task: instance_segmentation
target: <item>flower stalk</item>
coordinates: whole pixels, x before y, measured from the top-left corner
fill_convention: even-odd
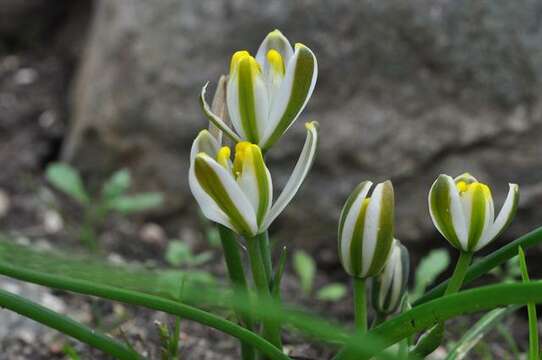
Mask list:
[[[218,225],[224,255],[229,276],[234,290],[238,296],[246,296],[248,300],[248,290],[247,283],[241,257],[239,251],[235,234],[229,229],[222,225]],[[247,329],[252,331],[254,327],[253,321],[249,313],[236,309],[236,313],[239,321]],[[251,360],[255,359],[255,353],[253,348],[245,342],[241,341],[241,356],[243,360]]]
[[[356,277],[353,277],[354,301],[355,324],[356,330],[364,334],[367,330],[367,307],[366,284],[365,279]]]
[[[261,236],[260,235],[247,239],[247,245],[251,266],[254,283],[259,297],[262,302],[271,302],[272,300],[268,279],[266,275],[264,263],[262,258],[261,249],[259,243]],[[263,337],[279,349],[282,349],[282,346],[280,334],[280,327],[276,321],[268,319],[263,321]]]

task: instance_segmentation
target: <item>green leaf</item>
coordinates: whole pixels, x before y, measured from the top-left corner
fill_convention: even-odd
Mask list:
[[[90,198],[84,187],[83,183],[79,174],[76,169],[67,164],[61,163],[56,163],[49,165],[46,171],[46,178],[55,188],[63,192],[71,197],[75,200],[84,205],[86,205],[90,202]]]
[[[129,170],[125,169],[121,169],[114,173],[107,181],[103,186],[102,194],[105,199],[110,200],[115,198],[121,195],[127,191],[131,185],[131,176]]]
[[[200,254],[196,255],[193,254],[189,246],[185,242],[178,240],[173,240],[168,243],[166,251],[165,258],[170,265],[177,266],[183,265],[196,266],[200,265],[210,260],[212,256],[212,252],[204,252]]]
[[[529,334],[529,353],[528,360],[539,360],[539,349],[538,328],[538,324],[536,308],[536,304],[531,302],[527,304],[528,312]],[[522,280],[525,284],[530,282],[524,250],[520,246],[518,247],[519,263],[521,272]]]
[[[201,284],[206,285],[217,282],[212,275],[203,271],[188,270],[184,271],[169,269],[149,269],[137,264],[114,265],[94,256],[63,253],[59,251],[41,250],[14,244],[0,237],[0,263],[24,267],[30,270],[36,270],[50,274],[57,274],[123,288],[142,291],[153,294],[159,294],[169,297],[178,297],[180,283],[182,278],[186,279],[187,285]]]
[[[419,298],[424,292],[427,287],[434,282],[437,278],[450,264],[450,258],[448,252],[443,249],[437,249],[431,251],[427,256],[423,258],[417,268],[415,276],[415,288],[412,294],[414,300],[415,299]]]
[[[331,283],[319,289],[316,296],[318,300],[325,301],[329,301],[333,302],[341,300],[346,295],[347,289],[345,285],[340,283]]]
[[[155,208],[161,206],[163,202],[163,195],[160,193],[153,192],[151,193],[145,193],[127,196],[120,196],[111,200],[108,204],[108,208],[119,212],[124,214],[128,214],[140,212]]]
[[[301,287],[303,291],[306,295],[310,294],[312,290],[314,279],[316,271],[316,265],[314,259],[308,254],[301,250],[299,250],[294,253],[293,263],[294,269],[301,283]]]
[[[530,232],[508,243],[492,253],[486,256],[469,267],[469,270],[465,276],[464,285],[474,280],[487,273],[492,269],[502,264],[517,255],[518,245],[525,249],[535,246],[538,244],[542,243],[542,227],[538,227]],[[447,287],[447,281],[444,281],[430,290],[415,302],[413,306],[419,305],[442,295]]]

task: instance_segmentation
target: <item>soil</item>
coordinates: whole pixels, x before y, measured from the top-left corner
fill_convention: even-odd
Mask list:
[[[0,118],[0,230],[12,239],[35,246],[44,246],[70,251],[81,251],[81,246],[73,237],[70,227],[81,219],[77,207],[72,202],[51,190],[44,178],[44,171],[48,164],[58,160],[59,153],[69,125],[70,86],[80,53],[79,43],[83,43],[84,35],[70,36],[74,28],[85,28],[91,9],[90,2],[75,7],[59,0],[63,7],[54,11],[56,21],[47,24],[38,39],[29,42],[28,37],[0,37]],[[171,323],[173,319],[161,313],[47,289],[1,278],[0,287],[26,295],[34,300],[63,312],[90,325],[107,331],[118,338],[124,338],[141,353],[153,359],[160,359],[158,334],[154,322]],[[151,214],[147,217],[125,218],[113,217],[107,221],[99,240],[109,257],[165,265],[164,254],[168,238],[184,238],[199,251],[207,247],[202,234],[196,234],[177,229],[170,219]],[[58,359],[67,358],[63,349],[67,343],[84,359],[107,359],[101,353],[32,322],[2,311],[0,318],[9,321],[10,329],[0,340],[0,360],[25,359]],[[217,331],[183,320],[181,336],[181,359],[239,359],[237,342]],[[298,283],[290,267],[284,282],[284,299],[306,306],[311,310],[342,322],[352,320],[350,297],[334,303],[321,302],[301,296]],[[327,359],[332,357],[331,352],[296,335],[286,335],[285,344],[291,356],[300,359]],[[344,282],[347,278],[336,264],[319,269],[315,288],[332,281]],[[501,337],[496,333],[489,336],[489,350],[494,358],[513,358]],[[518,341],[527,339],[525,317],[510,317],[505,323]],[[212,261],[202,268],[220,277],[224,275],[221,254],[215,248]],[[449,328],[454,330],[453,338],[459,336],[475,319],[456,320]],[[62,212],[72,214],[69,219],[58,217]],[[483,353],[483,349],[473,353],[472,359]],[[320,258],[330,251],[322,249]]]

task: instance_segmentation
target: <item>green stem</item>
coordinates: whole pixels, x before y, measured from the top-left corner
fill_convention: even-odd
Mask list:
[[[527,303],[528,312],[529,334],[529,360],[539,360],[539,346],[537,318],[536,305],[532,302]],[[521,273],[523,282],[527,284],[530,280],[527,267],[524,250],[520,246],[518,250],[519,256]]]
[[[218,225],[220,236],[225,258],[228,273],[234,289],[237,294],[248,296],[248,291],[247,282],[235,234],[229,229],[222,225]],[[243,360],[251,360],[255,358],[255,353],[253,348],[248,344],[244,342],[241,342],[241,356]],[[252,331],[254,326],[252,318],[249,314],[244,314],[237,309],[236,308],[236,313],[239,320],[246,328]]]
[[[266,231],[256,236],[258,240],[258,244],[259,244],[263,262],[266,276],[270,289],[273,280],[273,276],[272,261],[270,245],[268,231]]]
[[[465,276],[464,283],[468,283],[487,273],[492,269],[504,263],[513,257],[517,255],[518,246],[522,246],[525,249],[536,245],[542,242],[542,227],[538,227],[529,233],[520,237],[488,255],[469,268],[469,270]],[[412,304],[414,307],[439,297],[443,294],[447,286],[448,281],[445,281],[440,284],[429,291]]]
[[[444,321],[440,321],[422,336],[411,352],[414,355],[424,358],[436,350],[442,342],[444,335]],[[453,273],[448,283],[444,296],[450,295],[458,292],[462,285],[470,263],[472,259],[473,253],[461,251]]]
[[[118,359],[127,359],[132,360],[141,358],[137,353],[112,338],[87,327],[67,317],[52,311],[15,294],[0,290],[0,307],[5,308],[50,327],[102,351]]]
[[[248,343],[273,360],[285,360],[290,359],[272,344],[256,334],[232,322],[213,314],[176,301],[140,292],[90,282],[56,275],[49,274],[17,267],[0,262],[0,274],[21,280],[46,286],[51,288],[60,289],[93,296],[161,311],[214,328]]]
[[[356,330],[364,334],[367,330],[367,307],[366,290],[365,279],[353,277],[354,307],[355,320],[355,324]]]
[[[448,283],[444,296],[452,294],[458,292],[462,285],[470,263],[472,259],[473,253],[471,252],[467,252],[461,251],[460,255],[453,273]]]
[[[247,244],[254,282],[259,296],[262,301],[270,303],[272,300],[268,282],[265,271],[265,268],[261,254],[260,245],[258,244],[259,236],[251,238],[247,238]],[[280,327],[276,320],[268,319],[263,322],[263,336],[277,348],[282,349],[280,334]]]

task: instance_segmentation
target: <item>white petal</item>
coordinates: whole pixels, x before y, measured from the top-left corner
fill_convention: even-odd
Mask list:
[[[383,190],[383,183],[379,183],[375,188],[371,196],[370,202],[367,207],[364,226],[363,237],[363,248],[362,253],[363,257],[362,264],[362,268],[361,275],[367,274],[372,263],[374,251],[375,251],[380,222],[381,209]]]
[[[211,197],[202,189],[197,180],[195,174],[194,170],[194,166],[192,165],[189,170],[189,185],[190,189],[200,208],[205,217],[212,221],[219,223],[233,230],[233,231],[237,231],[230,221],[227,215],[219,208]]]
[[[242,92],[240,88],[240,79],[243,73],[240,67],[246,66],[245,61],[256,61],[248,58],[239,61],[230,75],[227,86],[227,105],[230,118],[234,127],[244,140],[259,144],[264,134],[269,113],[269,98],[267,86],[263,74],[259,71],[255,71],[251,72],[252,99],[253,103],[250,104],[244,103],[248,98],[242,96]],[[251,106],[250,111],[254,111],[254,119],[243,119],[243,114],[247,115],[247,111],[241,111],[243,106]],[[255,132],[246,124],[256,128]],[[255,67],[257,64],[252,63]]]
[[[373,183],[367,180],[356,198],[347,214],[341,214],[341,217],[346,216],[341,235],[339,234],[340,238],[339,240],[341,244],[341,254],[340,254],[344,268],[353,276],[353,271],[351,263],[351,253],[350,249],[353,235],[355,230],[355,225],[362,205]]]
[[[269,50],[274,50],[278,51],[281,55],[285,64],[287,64],[290,59],[293,55],[293,50],[287,38],[278,30],[274,30],[268,34],[261,44],[256,54],[256,59],[261,66],[264,73],[268,73],[267,72],[270,66],[267,60],[267,54]]]
[[[458,238],[463,249],[466,250],[468,247],[468,230],[465,213],[462,202],[460,198],[459,192],[456,185],[454,180],[449,176],[445,176],[446,181],[449,183],[450,195],[450,205],[451,217],[455,232]]]
[[[516,210],[519,197],[519,189],[518,185],[514,184],[509,184],[509,191],[507,195],[506,199],[494,223],[490,227],[484,236],[477,245],[476,250],[480,249],[486,245],[491,242],[496,238],[507,228],[511,221],[514,215]]]
[[[244,193],[235,180],[232,174],[225,169],[217,162],[206,154],[199,154],[196,159],[202,159],[211,169],[218,179],[222,187],[231,201],[234,207],[249,227],[249,235],[256,235],[258,228],[256,218],[256,212],[249,200]],[[228,215],[231,224],[231,214],[228,214],[226,209],[222,209],[213,198],[209,196],[218,208]],[[195,181],[199,183],[196,175],[194,175]],[[200,203],[200,206],[207,205],[206,203]],[[205,189],[200,185],[201,189],[205,192]],[[195,192],[193,196],[197,196]]]
[[[306,123],[307,135],[305,143],[295,167],[289,179],[281,193],[271,208],[261,227],[266,230],[269,226],[284,209],[296,194],[308,173],[315,157],[318,140],[318,125],[316,122]]]
[[[211,133],[207,130],[202,130],[198,135],[193,142],[191,149],[190,156],[190,160],[192,164],[197,154],[201,153],[205,153],[211,157],[215,158],[220,146],[218,142]]]
[[[311,96],[315,86],[317,77],[318,69],[316,58],[310,49],[302,45],[298,44],[294,55],[288,62],[286,68],[286,73],[278,92],[274,98],[270,108],[269,117],[261,144],[262,148],[267,149],[276,141],[278,136],[282,135],[295,121],[305,107]],[[306,59],[312,59],[312,68],[308,69],[301,68],[302,71],[297,71],[298,66],[303,66]],[[305,91],[304,87],[310,81]]]
[[[205,98],[206,90],[208,85],[208,81],[203,87],[200,96],[200,102],[202,109],[204,113],[207,117],[210,122],[236,142],[240,141],[239,137],[220,117],[213,113]]]

